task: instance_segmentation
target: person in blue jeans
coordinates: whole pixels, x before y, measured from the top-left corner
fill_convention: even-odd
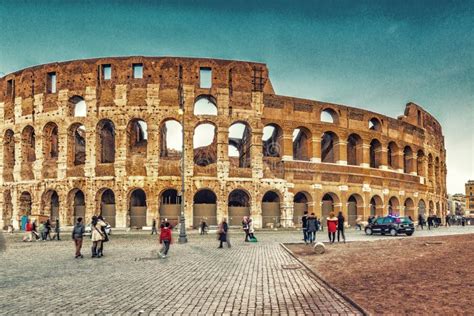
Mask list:
[[[308,239],[307,227],[308,211],[304,211],[304,215],[302,216],[302,220],[303,238],[304,242],[307,243]]]
[[[314,214],[315,213],[311,213],[311,215],[307,217],[307,234],[308,242],[311,243],[315,242],[316,237],[316,233],[318,229],[317,219]]]

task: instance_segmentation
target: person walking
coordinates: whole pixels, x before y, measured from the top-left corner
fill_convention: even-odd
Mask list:
[[[49,238],[50,241],[51,239],[51,223],[49,219],[48,218],[44,224],[44,236],[45,236],[44,240],[47,240]]]
[[[433,225],[433,216],[430,214],[428,217],[428,229],[431,230],[431,228]]]
[[[31,224],[29,219],[28,218],[25,227],[25,234],[22,239],[23,242],[27,242],[25,241],[31,242],[32,240],[32,224]]]
[[[38,241],[40,237],[37,231],[37,226],[36,221],[35,219],[32,223],[32,237],[34,237],[36,241]]]
[[[308,211],[304,211],[304,213],[302,217],[302,225],[303,235],[303,239],[305,243],[305,245],[308,241],[308,231],[307,227],[308,215]]]
[[[200,230],[200,234],[202,235],[207,234],[207,224],[205,220],[204,219],[201,221]]]
[[[55,234],[54,235],[53,240],[55,239],[59,241],[60,241],[60,226],[59,219],[56,219],[55,224],[54,230]]]
[[[156,221],[155,217],[154,219],[153,217],[152,226],[151,235],[156,234],[157,234]]]
[[[82,222],[83,218],[82,217],[78,217],[73,229],[72,234],[72,238],[74,242],[75,246],[75,258],[83,258],[83,255],[81,254],[81,250],[83,242],[83,237],[85,230],[84,224]]]
[[[169,222],[165,222],[161,227],[160,232],[160,236],[159,238],[160,244],[164,244],[162,248],[159,252],[159,256],[162,258],[166,258],[167,255],[169,250],[172,239],[172,233]]]
[[[446,223],[446,227],[450,227],[451,226],[450,219],[451,218],[449,214],[447,214],[445,218]]]
[[[103,221],[99,220],[97,216],[93,216],[92,219],[91,226],[92,236],[91,234],[92,246],[92,258],[100,258],[99,252],[102,245],[102,240],[103,242],[104,238],[102,231],[102,227],[106,225]]]
[[[421,227],[422,231],[424,228],[424,219],[422,214],[419,214],[418,217],[418,225],[416,226]]]
[[[361,232],[362,228],[362,217],[360,216],[358,216],[356,220],[356,222],[355,229],[359,229]]]
[[[246,216],[244,216],[242,222],[242,227],[245,234],[245,242],[249,242],[249,236],[250,238],[249,230],[249,226],[248,217]]]
[[[307,217],[307,242],[311,243],[315,242],[317,229],[318,229],[317,222],[317,220],[314,213],[310,213],[312,214]]]
[[[256,242],[257,240],[255,236],[254,235],[254,228],[253,219],[252,221],[251,217],[248,217],[249,234],[249,240],[253,242]]]
[[[330,243],[334,243],[335,241],[335,237],[337,229],[338,224],[338,220],[335,216],[334,212],[330,212],[329,217],[327,217],[327,223],[328,235]]]
[[[338,221],[337,228],[337,241],[340,242],[340,237],[341,235],[344,243],[346,242],[344,230],[344,225],[345,219],[342,213],[343,212],[339,212],[337,217]]]
[[[220,244],[218,248],[223,248],[223,242],[226,242],[229,249],[231,247],[228,236],[228,225],[226,219],[224,217],[219,225],[218,232],[218,238],[220,242]]]

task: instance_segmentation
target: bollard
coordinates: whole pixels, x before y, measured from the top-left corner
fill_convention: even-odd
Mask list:
[[[325,247],[323,243],[322,242],[318,242],[314,245],[313,249],[316,254],[323,254],[325,251]]]

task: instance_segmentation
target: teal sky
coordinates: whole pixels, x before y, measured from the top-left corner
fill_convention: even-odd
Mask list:
[[[0,1],[0,76],[29,66],[57,61],[105,56],[140,55],[205,57],[257,61],[267,63],[275,90],[279,94],[352,105],[395,117],[402,114],[406,103],[411,100],[422,106],[440,121],[446,138],[449,193],[464,192],[464,183],[469,179],[474,179],[473,135],[474,103],[474,1],[302,1],[30,1]]]

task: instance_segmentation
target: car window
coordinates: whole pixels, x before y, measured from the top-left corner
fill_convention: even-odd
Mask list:
[[[384,218],[379,218],[376,220],[376,224],[380,224],[379,225],[383,223]]]
[[[386,217],[385,219],[384,217],[383,223],[386,224],[392,223],[394,220],[394,219],[390,217]]]

